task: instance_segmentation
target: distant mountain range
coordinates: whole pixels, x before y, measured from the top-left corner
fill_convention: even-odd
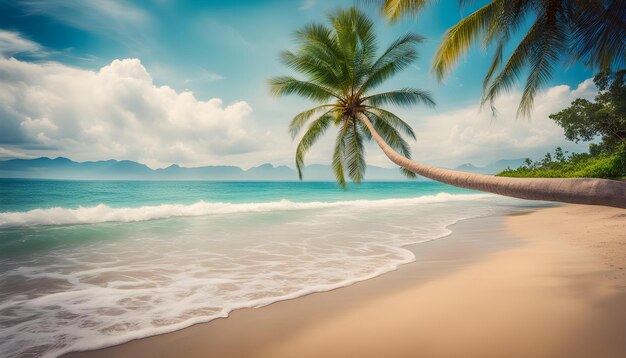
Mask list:
[[[525,159],[521,158],[522,159],[500,160],[483,167],[477,167],[469,163],[463,164],[454,168],[454,170],[477,173],[486,174],[496,174],[508,168],[515,169],[523,165]]]
[[[188,168],[176,165],[172,165],[166,168],[152,169],[143,164],[127,160],[120,161],[116,160],[81,162],[76,162],[66,158],[60,157],[53,159],[43,157],[35,159],[15,159],[0,161],[0,178],[34,178],[88,180],[204,180],[227,181],[249,180],[264,181],[285,181],[298,180],[297,172],[286,166],[275,166],[271,164],[265,164],[245,170],[236,166],[208,166]],[[484,167],[477,167],[468,163],[454,169],[463,171],[490,174],[494,174],[509,167],[514,168],[519,167],[524,159],[502,160]],[[374,166],[368,166],[366,174],[367,180],[374,181],[379,180],[383,181],[408,180],[395,168],[385,168]],[[305,181],[335,181],[330,166],[314,164],[305,167]]]

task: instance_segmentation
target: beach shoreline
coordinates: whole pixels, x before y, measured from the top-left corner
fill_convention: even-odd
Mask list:
[[[92,351],[72,353],[66,357],[132,356],[136,357],[197,356],[259,357],[322,356],[459,356],[583,356],[591,354],[611,357],[626,354],[626,343],[620,341],[619,333],[626,329],[626,244],[625,231],[626,213],[618,209],[569,205],[532,210],[521,215],[487,217],[464,220],[450,227],[453,233],[448,237],[407,247],[416,255],[416,261],[402,266],[398,270],[342,288],[275,303],[266,307],[235,310],[227,318],[196,325],[179,331],[132,341],[121,345]]]

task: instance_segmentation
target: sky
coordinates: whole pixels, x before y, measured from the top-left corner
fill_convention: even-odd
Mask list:
[[[246,168],[266,163],[293,166],[296,144],[288,134],[287,125],[293,116],[313,105],[306,100],[288,97],[275,98],[270,95],[267,80],[273,76],[291,74],[277,59],[281,50],[294,48],[293,32],[309,22],[324,22],[329,12],[354,5],[354,1],[314,0],[223,1],[125,0],[0,0],[0,158],[66,157],[79,161],[117,159],[136,160],[154,168],[177,164],[190,167],[204,165],[235,165]],[[430,91],[438,105],[434,108],[421,107],[392,109],[416,129],[417,139],[412,145],[413,159],[424,163],[451,167],[469,162],[483,166],[499,159],[538,158],[558,145],[569,151],[585,151],[588,144],[565,141],[562,131],[547,116],[567,107],[574,98],[593,98],[595,91],[591,72],[580,65],[557,68],[549,84],[537,98],[532,116],[527,119],[516,119],[515,113],[519,102],[519,87],[497,101],[498,117],[494,118],[489,109],[480,110],[482,79],[490,62],[489,49],[473,48],[443,82],[438,82],[429,71],[433,55],[441,38],[448,28],[486,2],[477,0],[473,5],[460,9],[455,1],[438,1],[420,14],[395,24],[386,23],[373,5],[356,2],[375,22],[381,48],[407,32],[416,32],[428,40],[417,48],[421,57],[409,68],[385,84],[381,89],[413,87]],[[332,135],[328,135],[307,156],[306,163],[330,163]],[[366,151],[368,163],[388,167],[393,166],[374,144],[368,144]]]

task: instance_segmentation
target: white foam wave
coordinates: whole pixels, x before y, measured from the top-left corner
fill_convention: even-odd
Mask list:
[[[463,219],[511,210],[511,202],[488,194],[439,194],[414,198],[331,202],[298,203],[285,200],[267,203],[230,204],[201,202],[189,205],[165,205],[119,209],[101,205],[90,208],[68,209],[58,208],[11,214],[30,215],[10,218],[0,212],[0,225],[33,225],[146,220],[172,217],[286,210],[311,210],[261,221],[257,216],[237,217],[230,221],[220,216],[186,222],[182,225],[123,225],[109,234],[118,240],[94,240],[85,245],[63,245],[51,250],[37,250],[27,255],[16,255],[0,261],[0,330],[3,334],[0,344],[0,357],[40,356],[53,358],[69,352],[101,348],[140,338],[173,331],[228,315],[233,310],[248,307],[258,307],[308,294],[342,287],[391,271],[416,258],[405,246],[437,239],[450,234],[448,226]],[[30,230],[7,231],[14,241],[29,245]],[[52,228],[40,231],[60,234],[75,231],[89,238],[90,233],[78,227]]]
[[[366,208],[438,203],[454,201],[468,201],[481,200],[494,197],[489,194],[461,194],[439,193],[435,195],[429,195],[412,198],[384,199],[376,200],[360,200],[329,202],[294,202],[284,199],[279,201],[260,203],[229,203],[200,201],[196,203],[187,205],[179,204],[167,204],[129,208],[114,208],[104,204],[91,207],[80,207],[73,209],[58,207],[42,209],[35,209],[25,212],[6,212],[0,213],[0,228],[45,225],[57,225],[86,224],[112,222],[133,222],[180,217],[188,217],[225,214],[298,210],[334,208],[339,207],[359,207]]]

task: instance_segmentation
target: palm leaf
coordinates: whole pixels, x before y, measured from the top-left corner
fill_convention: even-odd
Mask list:
[[[394,114],[390,112],[380,108],[367,106],[368,110],[374,113],[381,120],[383,120],[389,124],[397,130],[401,131],[412,138],[412,139],[416,139],[415,133],[409,124],[404,121]]]
[[[424,7],[430,3],[435,2],[432,0],[384,0],[382,8],[383,15],[390,21],[396,21],[406,15],[415,15],[419,13]]]
[[[357,121],[357,125],[359,128],[364,138],[369,141],[370,140],[372,139],[372,134],[367,126],[361,121]]]
[[[551,77],[554,65],[559,60],[559,55],[566,47],[567,36],[563,28],[564,24],[557,18],[557,14],[551,14],[542,19],[544,23],[541,27],[543,30],[539,41],[535,43],[530,61],[530,69],[517,113],[518,116],[528,116],[533,108],[534,97],[538,89],[545,85]]]
[[[370,72],[360,87],[357,93],[362,94],[369,90],[374,88],[397,73],[405,68],[417,59],[417,53],[414,48],[414,45],[423,42],[424,38],[416,34],[408,33],[394,41],[383,53],[372,66]]]
[[[435,103],[428,91],[419,90],[419,89],[406,88],[404,89],[380,93],[365,97],[365,100],[374,107],[378,107],[390,104],[401,106],[408,106],[422,103],[428,106],[434,106]]]
[[[341,57],[341,49],[339,48],[332,30],[324,25],[312,23],[305,25],[302,29],[295,32],[296,41],[305,46],[317,46],[320,48],[325,50],[329,56],[337,58]]]
[[[344,172],[343,157],[342,157],[345,150],[345,144],[344,135],[340,132],[338,132],[332,158],[332,168],[336,178],[337,183],[341,185],[345,190],[346,186],[346,182]]]
[[[525,64],[531,56],[532,48],[540,36],[540,28],[541,24],[535,22],[531,27],[507,60],[499,74],[491,82],[488,86],[488,90],[485,92],[481,101],[481,106],[488,102],[490,102],[492,108],[494,108],[494,102],[496,97],[503,92],[509,90],[519,78],[521,72]]]
[[[311,123],[308,129],[305,133],[300,141],[296,150],[296,165],[298,172],[300,180],[302,179],[302,173],[304,166],[304,156],[312,146],[319,138],[325,132],[329,125],[333,123],[333,117],[328,115],[324,115]]]
[[[307,81],[301,81],[289,76],[281,76],[279,77],[275,77],[270,80],[271,91],[273,95],[283,96],[293,94],[297,94],[303,97],[318,101],[324,101],[333,97],[337,98],[340,97],[330,89],[315,83]]]
[[[487,88],[496,71],[500,68],[503,58],[504,41],[500,41],[495,51],[492,61],[483,81],[483,93]]]
[[[462,20],[447,31],[443,40],[437,50],[433,60],[432,69],[436,77],[440,80],[446,75],[457,62],[460,56],[466,53],[469,48],[479,35],[487,30],[491,22],[497,14],[498,6],[498,1],[492,1]]]
[[[307,121],[311,118],[317,113],[323,109],[336,106],[332,104],[325,104],[323,105],[317,106],[310,109],[302,112],[295,116],[292,120],[289,126],[289,131],[292,138],[295,138]],[[324,116],[335,108],[331,108],[331,109],[323,114]]]
[[[360,183],[364,176],[366,170],[366,166],[364,152],[364,148],[362,136],[354,120],[348,128],[348,133],[344,137],[346,142],[344,148],[344,162],[347,168],[348,175],[355,183]]]
[[[417,174],[403,167],[400,167],[400,172],[408,178],[413,179],[417,178]]]
[[[410,147],[406,141],[401,136],[398,131],[375,113],[368,111],[364,114],[369,118],[376,130],[390,147],[399,152],[407,158],[411,159],[411,154]],[[402,167],[400,169],[401,173],[407,177],[412,179],[416,177],[416,174]],[[367,128],[364,124],[362,128]]]
[[[316,54],[314,49],[308,49],[302,49],[297,55],[290,51],[283,51],[280,55],[280,59],[283,64],[297,72],[304,73],[310,76],[310,81],[328,88],[335,88],[341,81],[340,73],[336,72],[336,66],[329,64],[332,60],[324,60],[321,54]]]
[[[571,62],[582,60],[593,69],[609,72],[613,69],[621,69],[626,63],[626,13],[626,2],[622,0],[614,0],[610,1],[588,1],[575,3],[576,10],[572,16],[573,20],[572,48],[570,54]]]
[[[374,113],[368,111],[364,113],[370,120],[375,129],[390,147],[399,152],[406,157],[410,159],[411,155],[410,147],[406,141],[402,137],[398,131]]]

